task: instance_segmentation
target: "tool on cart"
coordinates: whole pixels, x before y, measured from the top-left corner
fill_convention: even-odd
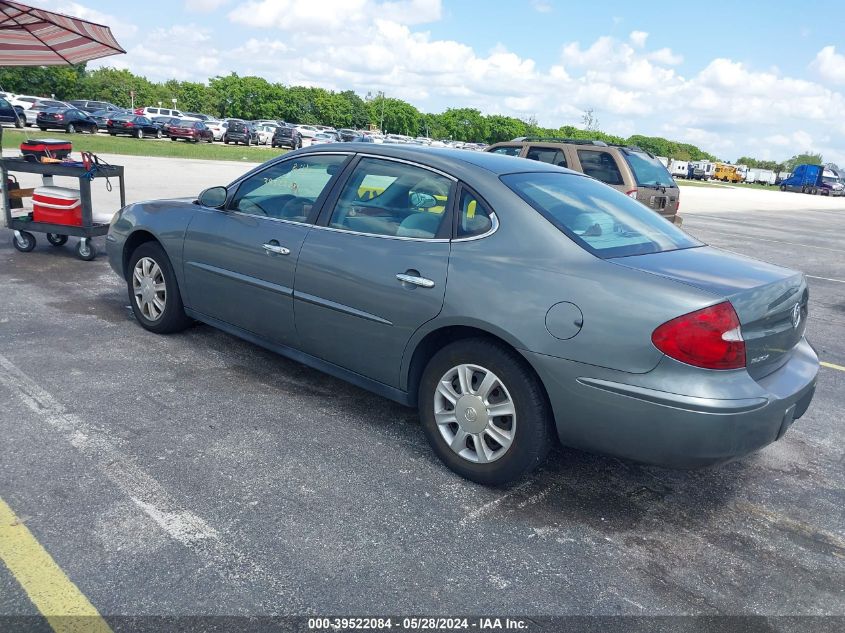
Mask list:
[[[25,159],[35,162],[41,162],[43,158],[54,159],[61,160],[69,156],[72,150],[72,143],[66,140],[52,139],[34,139],[23,141],[20,146],[20,150]]]

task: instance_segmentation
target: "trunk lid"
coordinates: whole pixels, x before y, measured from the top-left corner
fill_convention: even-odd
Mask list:
[[[809,293],[806,281],[802,273],[708,246],[644,255],[632,256],[608,260],[620,265],[665,277],[711,292],[715,299],[727,299],[733,305],[741,324],[742,335],[746,345],[747,372],[754,378],[761,378],[777,370],[788,360],[790,351],[799,343],[805,332]]]

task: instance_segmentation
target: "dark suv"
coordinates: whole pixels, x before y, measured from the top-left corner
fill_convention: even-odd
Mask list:
[[[592,177],[639,201],[662,216],[678,225],[682,224],[682,217],[678,215],[679,199],[679,188],[666,168],[656,157],[638,147],[613,145],[597,140],[533,137],[520,137],[513,140],[492,145],[486,151],[531,159],[575,170]]]
[[[226,119],[228,125],[223,136],[223,140],[225,144],[233,143],[237,144],[242,143],[248,146],[253,143],[257,143],[257,133],[253,125],[241,119]]]
[[[274,133],[271,143],[271,147],[288,147],[292,149],[297,149],[302,147],[302,134],[294,127],[284,122],[279,122],[279,125]]]

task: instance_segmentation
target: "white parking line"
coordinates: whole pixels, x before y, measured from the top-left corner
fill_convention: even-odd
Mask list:
[[[845,283],[845,280],[824,277],[811,275],[804,275],[809,278],[822,280],[839,283]]]
[[[735,233],[704,227],[697,227],[692,230],[697,231],[701,230],[746,239],[774,243],[795,245],[801,247],[828,251],[838,253],[845,253],[845,250],[806,244],[783,240],[779,240],[756,237],[743,234]]]
[[[252,591],[261,586],[263,594],[273,596],[262,606],[262,613],[273,614],[296,612],[303,601],[296,590],[276,576],[266,572],[242,553],[224,541],[220,534],[200,517],[182,508],[167,490],[135,463],[134,459],[117,448],[118,442],[76,415],[66,411],[65,407],[5,357],[0,354],[0,385],[4,386],[38,417],[76,448],[101,472],[172,538],[193,551],[203,562],[203,567],[211,568],[229,585]]]

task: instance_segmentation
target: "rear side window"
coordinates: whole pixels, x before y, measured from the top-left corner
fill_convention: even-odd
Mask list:
[[[526,155],[526,158],[562,167],[567,167],[567,162],[564,154],[560,149],[541,147],[530,147]]]
[[[458,219],[458,225],[456,233],[456,238],[467,238],[482,235],[488,232],[492,227],[492,214],[488,207],[479,199],[468,190],[463,190],[460,200]]]
[[[653,211],[622,193],[579,175],[547,172],[510,174],[501,177],[502,182],[540,213],[556,227],[587,251],[601,258],[610,258],[661,252],[701,246],[702,244],[685,233]]]
[[[609,185],[620,185],[624,184],[623,179],[613,155],[606,151],[584,150],[577,150],[579,160],[581,164],[583,173]]]
[[[518,156],[521,150],[521,146],[501,146],[490,151],[493,153],[511,156]]]

